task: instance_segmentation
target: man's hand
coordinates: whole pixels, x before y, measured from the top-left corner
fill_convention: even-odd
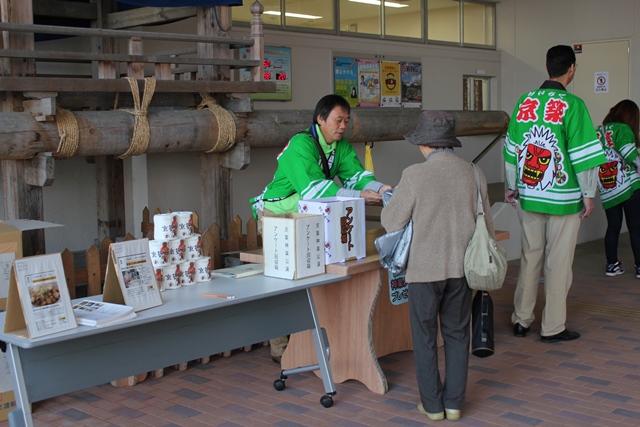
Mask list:
[[[378,193],[381,194],[385,193],[385,192],[394,188],[393,186],[384,184],[379,190]]]
[[[365,199],[365,204],[381,204],[382,202],[382,196],[380,193],[376,192],[373,190],[362,190],[360,193],[360,197],[364,199]]]
[[[508,203],[514,208],[518,207],[517,206],[517,199],[519,198],[519,194],[518,190],[508,190],[505,194],[505,198]]]
[[[593,198],[586,198],[586,196],[583,200],[584,204],[584,207],[579,216],[580,216],[581,219],[587,218],[591,214],[594,209],[595,204]]]

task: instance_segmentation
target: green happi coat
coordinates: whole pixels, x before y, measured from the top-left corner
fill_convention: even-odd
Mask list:
[[[629,199],[635,190],[640,189],[640,177],[637,172],[634,163],[638,157],[638,153],[635,143],[635,137],[633,131],[628,125],[621,123],[609,123],[597,128],[596,132],[604,148],[607,163],[601,165],[599,170],[598,185],[600,192],[603,208],[608,209]]]
[[[545,82],[542,88],[527,93],[519,99],[513,112],[505,140],[503,153],[506,162],[516,165],[516,182],[522,209],[532,212],[557,215],[566,215],[578,213],[583,207],[581,190],[576,174],[598,166],[606,162],[600,142],[597,137],[586,106],[581,99],[565,90],[544,86],[555,82]]]
[[[273,179],[266,187],[263,193],[250,200],[254,215],[257,219],[257,211],[266,208],[277,214],[298,211],[298,201],[302,199],[313,199],[336,196],[341,187],[334,182],[332,178],[337,177],[346,189],[362,191],[369,184],[376,181],[374,175],[363,167],[352,145],[344,138],[331,144],[327,144],[318,126],[314,125],[317,131],[318,139],[328,161],[331,179],[326,179],[322,168],[320,155],[316,145],[308,131],[294,135],[277,158],[278,166]]]

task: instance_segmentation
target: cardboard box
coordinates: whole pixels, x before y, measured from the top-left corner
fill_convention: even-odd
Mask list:
[[[10,220],[0,221],[0,310],[6,310],[6,305],[8,293],[10,274],[11,267],[14,259],[18,259],[23,258],[22,231],[59,227],[63,225],[43,221],[35,220],[15,219],[17,220]]]
[[[6,353],[0,352],[0,421],[8,420],[8,413],[14,409],[16,409],[16,403],[13,390],[13,386],[10,374],[8,361]]]
[[[300,279],[325,273],[324,250],[324,222],[322,216],[296,213],[289,213],[280,215],[263,217],[263,233],[264,275],[288,279]]]
[[[333,197],[298,201],[299,213],[320,214],[324,216],[325,242],[325,264],[329,264],[366,257],[366,235],[365,206],[364,199],[360,198]]]
[[[22,248],[22,231],[0,220],[0,310],[5,310],[7,299],[10,280],[10,274],[12,265],[14,260],[22,258],[23,253]]]

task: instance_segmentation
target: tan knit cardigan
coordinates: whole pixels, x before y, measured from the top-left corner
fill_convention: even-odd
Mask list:
[[[413,236],[405,280],[410,283],[417,282],[431,282],[464,276],[463,263],[465,250],[474,232],[477,191],[473,170],[471,164],[450,152],[434,152],[425,162],[410,166],[403,171],[402,177],[389,202],[382,210],[381,223],[387,232],[402,229],[411,217],[413,221]],[[483,203],[487,226],[491,235],[494,236],[494,227],[484,174],[479,170]]]

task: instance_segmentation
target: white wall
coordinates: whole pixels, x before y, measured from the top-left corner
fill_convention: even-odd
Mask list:
[[[635,53],[639,35],[634,29],[640,16],[640,3],[633,0],[504,0],[497,4],[497,51],[458,48],[357,38],[274,31],[265,30],[265,41],[267,45],[292,47],[293,100],[286,102],[255,102],[255,109],[312,109],[319,98],[332,91],[332,52],[351,52],[355,55],[385,55],[389,58],[416,59],[423,63],[423,109],[462,109],[462,76],[477,74],[477,70],[485,70],[487,76],[492,77],[492,108],[510,113],[520,94],[539,85],[545,79],[544,58],[547,48],[556,44],[571,44],[575,41],[627,38],[631,39],[631,76],[639,66],[640,56]],[[86,249],[98,235],[95,202],[95,176],[93,167],[80,158],[66,161],[56,161],[56,182],[45,190],[45,220],[65,224],[64,230],[50,230],[46,231],[48,252]],[[197,153],[148,155],[149,209],[200,210],[200,165]],[[260,148],[251,151],[251,164],[245,171],[234,171],[232,179],[232,212],[246,221],[250,214],[248,199],[259,193],[272,176],[275,169],[275,157],[280,149]],[[417,149],[406,142],[376,142],[373,153],[376,176],[383,182],[396,183],[405,167],[420,160]],[[491,182],[502,182],[502,160],[499,145],[480,164]],[[463,148],[457,151],[463,157],[470,160],[493,138],[485,136],[463,139]],[[603,233],[603,215],[587,220],[595,223],[583,228],[580,238],[584,241],[601,237]],[[170,27],[186,32],[195,32],[195,20],[188,20],[168,26],[153,27],[153,31],[167,31]],[[233,36],[249,37],[249,28],[234,28]],[[640,92],[637,84],[631,81],[631,99],[638,99]],[[364,146],[356,143],[356,149],[363,160]],[[175,48],[164,44],[159,50]]]
[[[640,2],[632,0],[504,0],[497,5],[497,45],[502,54],[502,75],[500,99],[501,109],[511,114],[517,100],[525,91],[539,87],[547,77],[545,66],[546,51],[552,46],[562,44],[571,45],[582,42],[627,39],[631,41],[630,64],[630,76],[635,76],[634,70],[640,70],[640,56],[637,51],[640,41]],[[602,238],[606,229],[606,218],[598,199],[595,212],[583,222],[578,239],[579,243]],[[630,99],[640,102],[640,87],[636,79],[630,78]],[[572,90],[571,84],[568,89]]]

